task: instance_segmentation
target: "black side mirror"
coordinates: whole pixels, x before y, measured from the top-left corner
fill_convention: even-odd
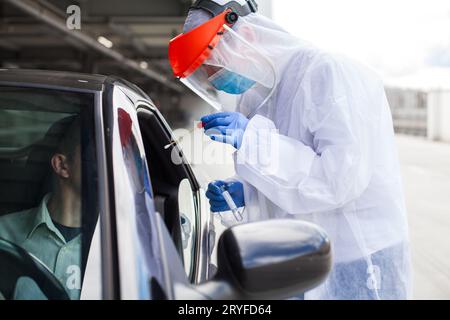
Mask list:
[[[312,224],[295,220],[271,220],[234,226],[223,233],[218,244],[218,271],[213,280],[199,287],[199,291],[213,299],[280,299],[292,297],[315,287],[325,280],[331,268],[332,259],[330,241],[323,230]]]

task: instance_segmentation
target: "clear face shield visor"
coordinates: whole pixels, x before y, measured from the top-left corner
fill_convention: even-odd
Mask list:
[[[217,29],[213,40],[206,47],[205,51],[200,52],[199,58],[194,61],[196,65],[179,77],[184,84],[218,111],[237,111],[241,112],[250,118],[263,106],[264,106],[273,94],[277,82],[275,68],[271,60],[262,53],[252,42],[256,42],[256,37],[250,25],[246,25],[244,19],[239,19],[235,25],[237,32],[226,23],[221,23],[219,16],[196,28],[198,29],[215,20]]]

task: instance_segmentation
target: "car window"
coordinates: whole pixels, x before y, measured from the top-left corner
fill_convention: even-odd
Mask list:
[[[54,90],[10,87],[0,87],[0,293],[6,299],[45,299],[62,298],[79,299],[84,277],[85,267],[92,237],[98,218],[96,186],[97,182],[93,109],[94,95]]]
[[[29,146],[43,138],[50,127],[53,123],[64,118],[68,114],[42,111],[14,110],[2,109],[0,112],[1,116],[0,121],[2,130],[2,134],[0,137],[0,147],[4,150],[8,149],[11,151],[20,149]],[[35,125],[30,126],[30,122]]]
[[[151,179],[157,211],[161,214],[178,253],[182,261],[186,274],[191,282],[197,282],[203,265],[200,261],[202,243],[201,222],[198,193],[195,189],[196,185],[191,174],[189,165],[182,161],[178,153],[179,149],[172,144],[172,148],[167,148],[171,138],[163,119],[161,115],[141,104],[138,114],[147,160],[151,174]]]

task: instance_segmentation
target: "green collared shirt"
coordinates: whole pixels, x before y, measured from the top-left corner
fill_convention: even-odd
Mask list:
[[[47,208],[47,202],[50,195],[48,193],[42,200],[38,207],[7,215],[0,217],[0,237],[10,241],[20,246],[36,257],[46,265],[62,283],[71,299],[79,299],[80,295],[81,279],[81,234],[67,243],[60,232],[53,223]],[[46,298],[34,281],[28,278],[21,278],[17,281],[14,296],[15,299],[46,299]]]

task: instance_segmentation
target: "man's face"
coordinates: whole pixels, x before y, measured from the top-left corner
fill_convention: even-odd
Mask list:
[[[223,68],[210,65],[203,65],[202,67],[208,78],[210,77],[219,71],[223,69]]]
[[[79,196],[81,192],[81,148],[79,144],[76,148],[72,161],[71,166],[72,175],[71,184],[72,184],[74,189],[77,193]]]

